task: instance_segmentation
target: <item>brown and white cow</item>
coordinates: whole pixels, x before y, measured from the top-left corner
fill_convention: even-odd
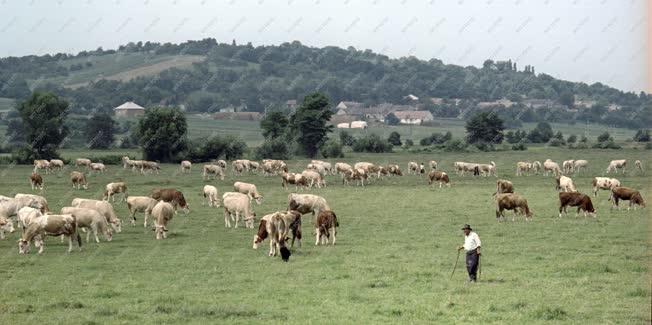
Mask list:
[[[588,214],[594,217],[597,216],[591,200],[589,196],[578,192],[560,192],[559,195],[560,206],[559,209],[559,217],[562,217],[562,211],[567,215],[566,206],[577,207],[578,216],[580,211],[584,211],[584,217]]]
[[[20,254],[27,254],[29,251],[30,243],[34,241],[36,247],[40,247],[38,253],[41,254],[44,249],[44,240],[46,235],[53,236],[60,236],[62,235],[68,238],[69,242],[68,252],[70,253],[73,247],[72,238],[76,237],[79,249],[81,251],[82,242],[77,230],[76,220],[74,216],[68,214],[66,215],[60,215],[46,214],[37,218],[30,224],[22,235],[18,243],[19,251]]]
[[[289,226],[279,211],[274,213],[262,216],[257,233],[254,237],[253,244],[253,249],[257,249],[260,243],[264,241],[268,236],[270,240],[270,249],[268,255],[271,256],[275,256],[280,252],[282,259],[287,262],[291,254],[289,250],[286,246],[286,238],[289,231]]]
[[[444,184],[448,187],[450,187],[450,183],[449,176],[444,172],[437,170],[431,170],[428,175],[428,184],[432,186],[434,186],[433,185],[435,181],[439,183],[439,188],[441,188],[443,183]]]
[[[537,176],[542,169],[542,166],[541,162],[537,161],[534,161],[531,168],[535,173]]]
[[[334,212],[330,210],[326,210],[320,212],[315,221],[315,229],[316,239],[315,244],[316,246],[320,244],[327,245],[330,238],[331,245],[335,245],[336,241],[337,228],[339,225],[337,218]]]
[[[423,163],[419,163],[411,161],[411,162],[408,163],[408,174],[414,174],[416,175],[425,173],[425,167]]]
[[[292,184],[295,185],[295,190],[300,188],[304,190],[307,186],[307,179],[306,179],[299,173],[294,173],[282,172],[281,176],[282,180],[282,187],[286,189],[288,188],[288,184]]]
[[[0,216],[0,239],[4,239],[5,237],[5,232],[13,233],[15,230],[12,219],[2,216]],[[39,210],[33,209],[37,212]]]
[[[619,180],[614,178],[602,177],[594,177],[592,181],[592,189],[595,197],[600,189],[607,190],[611,191],[612,188],[621,186],[621,184]]]
[[[63,170],[64,166],[64,162],[62,160],[58,159],[52,159],[49,161],[50,165],[50,169],[53,171],[59,171]]]
[[[631,188],[623,187],[615,187],[611,189],[611,195],[612,207],[610,208],[616,207],[620,210],[619,203],[620,200],[629,201],[628,211],[633,206],[635,210],[637,205],[642,208],[646,207],[642,196],[639,191],[635,190]]]
[[[556,176],[560,176],[561,174],[561,170],[558,164],[550,159],[547,159],[543,164],[543,174],[544,176],[548,176],[551,172]]]
[[[504,193],[502,194],[496,194],[496,217],[498,221],[504,220],[504,210],[514,210],[514,215],[511,221],[514,221],[516,214],[523,214],[527,222],[532,219],[533,214],[529,208],[527,200],[523,197],[517,194],[511,193]]]
[[[574,160],[564,160],[562,164],[563,173],[565,174],[569,174],[573,173],[574,169]]]
[[[608,173],[613,172],[617,173],[619,169],[622,170],[623,175],[625,173],[626,169],[627,160],[623,159],[621,160],[612,160],[609,164],[606,171]]]
[[[126,201],[128,196],[128,190],[127,186],[125,182],[114,182],[108,183],[105,187],[105,191],[103,195],[103,200],[115,202],[115,194],[123,193],[121,201]]]
[[[576,188],[571,178],[561,175],[562,176],[558,176],[555,178],[556,184],[556,188],[558,191],[565,192],[576,192]]]
[[[390,175],[403,176],[403,174],[399,166],[399,165],[394,164],[390,164],[385,167]]]
[[[309,188],[311,188],[316,185],[319,188],[325,187],[326,185],[324,178],[317,171],[308,169],[304,170],[301,174],[303,178],[305,178]]]
[[[337,173],[342,174],[347,171],[352,170],[353,168],[352,166],[346,163],[339,162],[335,164],[335,169]]]
[[[172,188],[167,188],[165,189],[154,189],[151,194],[150,197],[158,201],[161,200],[171,203],[174,206],[175,210],[179,207],[183,209],[186,214],[190,211],[189,205],[188,205],[182,192]]]
[[[41,175],[35,172],[33,172],[30,176],[30,181],[31,189],[33,190],[38,189],[43,190],[43,179]]]
[[[521,176],[524,174],[528,175],[529,177],[529,173],[532,168],[532,164],[528,162],[518,161],[520,162],[517,162],[516,172],[516,176]]]
[[[90,166],[89,165],[91,171],[94,171],[100,173],[104,173],[106,170],[106,166],[102,163],[91,163]]]
[[[51,170],[50,168],[50,164],[48,160],[38,159],[36,161],[35,159],[33,163],[34,167],[33,172],[37,172],[39,170],[45,170],[45,174],[49,174]]]
[[[84,189],[88,189],[88,184],[86,179],[85,174],[82,173],[77,171],[72,171],[70,175],[70,179],[72,184],[73,189],[75,188],[79,190],[82,186]]]
[[[581,173],[579,172],[583,169],[586,169],[588,166],[588,161],[586,160],[581,159],[579,160],[574,160],[573,167],[573,171],[576,173]]]
[[[343,184],[348,185],[350,182],[355,180],[357,185],[360,186],[364,187],[364,183],[366,179],[367,181],[367,176],[366,172],[362,169],[352,169],[343,173],[342,178]]]
[[[313,216],[321,211],[330,210],[330,208],[328,204],[324,198],[320,196],[309,194],[302,194],[292,193],[288,195],[288,210],[296,210],[302,214],[306,214],[312,212]]]

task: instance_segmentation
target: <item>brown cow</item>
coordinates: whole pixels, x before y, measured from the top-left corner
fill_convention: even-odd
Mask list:
[[[151,194],[150,197],[156,200],[162,200],[166,202],[170,202],[175,207],[175,211],[179,206],[183,209],[186,214],[190,211],[189,207],[182,192],[171,188],[165,189],[154,189]]]
[[[43,190],[43,179],[41,175],[35,172],[33,172],[30,176],[30,182],[32,190],[38,189]]]
[[[584,210],[584,217],[587,213],[594,217],[598,217],[597,216],[591,200],[589,196],[578,192],[560,192],[559,195],[560,206],[559,209],[559,217],[562,217],[562,211],[567,215],[566,207],[569,206],[574,207],[578,207],[577,214],[579,215],[580,210]]]
[[[448,175],[444,172],[437,170],[431,170],[428,175],[428,184],[431,185],[436,181],[439,183],[439,188],[441,188],[442,184],[446,184],[446,186],[450,187],[450,183]]]
[[[611,191],[612,209],[616,206],[619,210],[619,200],[628,200],[629,202],[628,210],[633,206],[635,210],[637,205],[643,208],[646,206],[640,192],[630,188],[624,187],[614,187]]]
[[[507,180],[499,179],[496,183],[496,192],[493,194],[508,193],[514,193],[513,186],[512,182]]]
[[[526,199],[516,194],[512,193],[504,193],[500,194],[496,194],[496,217],[500,222],[504,217],[503,210],[514,210],[514,215],[512,221],[514,221],[516,213],[524,214],[527,222],[532,219],[533,214],[530,210]]]
[[[315,222],[315,226],[316,240],[315,244],[316,246],[320,244],[324,245],[328,244],[328,242],[332,234],[332,239],[331,241],[332,245],[335,245],[337,228],[339,225],[337,218],[333,211],[329,210],[325,210],[320,212]]]

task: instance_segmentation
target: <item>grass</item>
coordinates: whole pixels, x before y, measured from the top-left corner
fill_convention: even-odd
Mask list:
[[[263,203],[254,207],[259,216],[285,208],[287,195],[278,178],[249,175],[234,177],[229,170],[226,181],[203,182],[196,166],[191,176],[179,177],[176,165],[164,165],[161,175],[139,176],[112,165],[106,175],[91,175],[89,191],[71,191],[67,179],[70,168],[60,175],[45,175],[45,195],[54,211],[68,204],[75,197],[99,198],[103,185],[111,181],[126,180],[131,195],[146,195],[155,187],[176,187],[184,192],[192,210],[189,215],[178,214],[171,222],[168,240],[156,241],[152,230],[143,228],[140,214],[137,227],[128,226],[110,242],[85,244],[83,252],[65,253],[67,246],[54,238],[48,238],[44,255],[17,255],[17,232],[0,241],[0,272],[3,276],[0,299],[0,324],[56,322],[96,324],[117,323],[413,323],[610,323],[650,323],[649,209],[610,211],[605,190],[594,201],[599,218],[557,217],[557,196],[552,179],[541,176],[513,177],[516,160],[587,158],[591,164],[587,173],[572,177],[580,192],[589,192],[591,177],[603,174],[608,161],[614,158],[642,159],[650,171],[652,156],[649,151],[626,150],[618,151],[548,149],[531,152],[413,155],[399,153],[378,155],[350,155],[342,161],[396,162],[405,167],[408,161],[438,160],[446,172],[456,160],[497,162],[499,176],[513,181],[517,192],[525,196],[535,214],[534,221],[496,222],[491,195],[496,179],[452,176],[452,188],[428,189],[422,177],[406,176],[376,182],[365,188],[343,187],[335,176],[328,177],[329,187],[311,191],[326,198],[340,219],[337,246],[313,247],[311,216],[305,215],[303,248],[295,249],[289,263],[266,256],[267,243],[257,250],[251,248],[254,229],[224,229],[222,210],[202,206],[199,192],[205,183],[215,184],[221,192],[230,191],[235,180],[254,182],[265,198]],[[483,243],[481,282],[468,286],[462,260],[453,279],[449,280],[456,253],[454,248],[462,242],[461,225],[468,222],[479,234]],[[29,166],[1,167],[3,178],[1,195],[30,191],[27,181]],[[626,185],[640,189],[649,203],[651,198],[650,176],[631,172],[617,177]],[[115,203],[117,214],[127,222],[126,204]],[[307,160],[289,161],[290,170],[301,171]]]

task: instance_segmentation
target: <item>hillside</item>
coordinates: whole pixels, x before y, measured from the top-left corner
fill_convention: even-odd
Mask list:
[[[510,125],[536,121],[594,123],[633,128],[645,127],[652,124],[652,98],[646,94],[626,93],[599,83],[591,85],[560,80],[535,70],[532,66],[510,61],[484,61],[481,68],[472,66],[464,67],[445,63],[436,59],[425,61],[411,57],[394,59],[368,50],[332,47],[316,48],[305,46],[296,41],[275,46],[259,46],[218,43],[214,38],[177,44],[141,42],[124,45],[115,50],[84,51],[74,55],[64,54],[0,58],[0,97],[25,98],[32,89],[52,91],[69,99],[75,112],[83,113],[98,109],[109,110],[127,100],[134,101],[144,106],[163,105],[184,105],[190,112],[213,112],[225,107],[234,106],[251,111],[263,111],[267,108],[282,108],[287,100],[303,98],[306,94],[316,91],[324,92],[334,104],[343,100],[357,101],[369,105],[384,103],[402,103],[407,93],[420,97],[420,105],[438,117],[464,117],[478,109],[497,109]],[[510,107],[481,107],[477,103],[504,99],[512,100],[516,104]],[[548,103],[545,107],[533,108],[523,103],[532,100],[541,100]],[[447,101],[435,104],[429,101],[431,97],[453,100],[457,103],[453,108]],[[574,106],[579,102],[591,104],[584,106]]]

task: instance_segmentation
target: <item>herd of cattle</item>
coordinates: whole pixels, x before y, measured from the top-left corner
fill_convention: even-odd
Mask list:
[[[0,239],[4,239],[6,232],[15,232],[14,221],[23,229],[18,245],[20,254],[28,253],[32,241],[42,254],[45,236],[61,236],[62,241],[67,237],[70,253],[75,238],[81,250],[82,241],[78,230],[87,231],[87,243],[92,232],[95,239],[99,243],[98,232],[111,242],[114,232],[121,233],[122,223],[113,209],[117,196],[127,204],[132,226],[136,224],[136,213],[144,213],[144,228],[149,217],[153,219],[156,239],[165,239],[169,223],[179,209],[188,214],[190,209],[182,192],[174,188],[152,190],[149,196],[129,196],[126,182],[112,182],[105,186],[102,200],[76,198],[58,214],[52,213],[44,197],[33,194],[17,194],[13,197],[0,196]],[[253,249],[269,237],[269,256],[280,255],[286,262],[291,254],[286,244],[291,238],[290,248],[301,244],[301,216],[312,212],[314,219],[315,245],[331,243],[335,245],[338,220],[326,200],[319,195],[292,193],[288,195],[287,210],[273,212],[262,217],[253,240]],[[241,159],[230,162],[233,175],[239,176],[246,172],[280,177],[283,189],[293,184],[296,191],[324,187],[326,175],[340,175],[343,185],[354,183],[362,187],[374,178],[379,180],[385,177],[404,176],[397,164],[379,165],[367,162],[358,162],[352,166],[344,162],[331,163],[318,160],[311,161],[301,173],[289,173],[287,164],[280,160],[264,160],[260,162]],[[559,218],[568,206],[597,217],[589,195],[579,193],[569,175],[580,172],[588,166],[587,160],[566,160],[561,165],[549,159],[543,162],[517,162],[516,176],[533,174],[554,175],[559,197]],[[241,218],[246,228],[254,228],[256,215],[252,204],[262,204],[263,198],[255,184],[237,181],[233,185],[233,192],[226,192],[220,197],[217,187],[206,184],[201,191],[204,206],[223,207],[225,228],[238,227]],[[533,215],[526,198],[514,192],[513,182],[499,178],[496,183],[495,199],[497,220],[502,221],[507,209],[530,220]],[[629,207],[645,206],[642,196],[637,190],[623,186],[617,178],[594,177],[592,181],[593,196],[597,196],[599,190],[609,190],[612,207],[618,207],[620,200],[629,200]],[[427,175],[428,185],[452,186],[448,174],[440,170],[436,161],[430,161],[428,174],[424,163],[408,162],[407,175]],[[31,190],[43,190],[44,183],[40,171],[47,173],[62,171],[64,167],[63,160],[34,160],[34,169],[30,177]],[[470,173],[476,176],[496,176],[496,165],[493,161],[488,164],[456,162],[452,165],[458,177]],[[123,158],[123,168],[144,174],[160,172],[160,165],[156,162]],[[202,166],[203,180],[218,179],[224,180],[228,163],[222,159]],[[88,173],[105,173],[106,165],[79,157],[74,164],[76,168],[87,168]],[[74,170],[69,174],[73,190],[88,189],[85,171]],[[606,173],[625,171],[627,160],[612,160],[608,166]],[[181,161],[180,174],[191,173],[193,164],[189,161]],[[637,159],[634,166],[643,173],[641,162]]]

